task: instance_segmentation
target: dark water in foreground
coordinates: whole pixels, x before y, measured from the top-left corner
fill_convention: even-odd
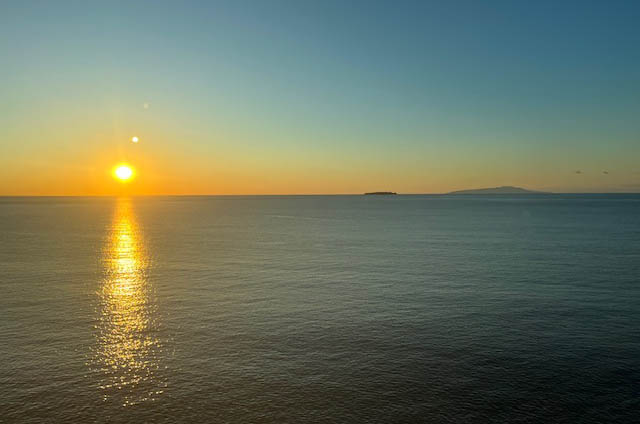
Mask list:
[[[100,198],[0,198],[0,422],[222,422],[237,423],[552,422],[637,422],[640,411],[640,195],[555,195],[551,196],[440,197],[436,196],[183,197],[118,199]]]

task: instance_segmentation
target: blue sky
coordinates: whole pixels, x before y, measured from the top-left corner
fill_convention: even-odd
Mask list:
[[[76,192],[97,190],[96,169],[110,149],[127,156],[125,141],[129,132],[142,131],[148,141],[144,157],[157,165],[143,192],[173,192],[159,186],[167,179],[179,180],[199,193],[348,192],[384,188],[407,192],[437,192],[479,186],[510,184],[557,191],[638,191],[640,187],[640,55],[640,2],[592,2],[456,1],[438,2],[309,1],[157,2],[4,2],[0,8],[0,53],[5,60],[0,73],[1,106],[0,155],[2,192],[53,192],[79,178],[95,181]],[[50,161],[67,164],[69,170],[56,172]]]

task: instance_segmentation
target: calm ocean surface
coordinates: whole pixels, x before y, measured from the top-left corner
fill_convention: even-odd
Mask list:
[[[572,195],[502,196],[329,196],[101,198],[0,198],[0,422],[78,422],[319,423],[504,422],[615,423],[638,422],[640,415],[640,195]]]

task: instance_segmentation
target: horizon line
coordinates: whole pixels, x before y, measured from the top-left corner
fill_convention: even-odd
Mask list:
[[[105,198],[112,197],[238,197],[249,196],[253,197],[266,196],[365,196],[365,192],[361,193],[297,193],[241,194],[125,194],[73,194],[69,195],[63,194],[0,194],[0,198],[21,197],[21,198],[32,197],[101,197]],[[589,194],[593,195],[604,194],[640,194],[640,192],[627,192],[613,191],[611,192],[541,192],[519,193],[457,193],[453,192],[431,193],[402,193],[398,192],[390,197],[397,196],[419,196],[423,195],[434,196],[456,195],[457,196],[526,196],[581,194]],[[384,196],[366,196],[369,197],[386,197]]]

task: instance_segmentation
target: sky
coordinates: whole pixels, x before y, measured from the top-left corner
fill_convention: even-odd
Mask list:
[[[1,1],[0,10],[0,195],[227,194],[336,194],[388,190],[404,193],[440,193],[454,190],[509,185],[554,192],[640,192],[640,2],[634,1],[309,1]],[[135,169],[135,178],[125,184],[111,176],[115,165],[126,162]]]

